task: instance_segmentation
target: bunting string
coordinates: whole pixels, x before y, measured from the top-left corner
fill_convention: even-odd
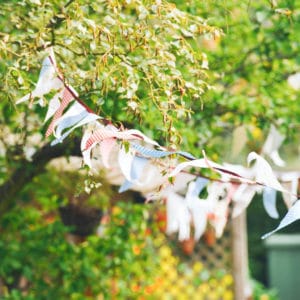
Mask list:
[[[239,166],[218,164],[208,159],[203,150],[203,158],[197,158],[185,151],[169,151],[137,129],[118,129],[108,120],[98,115],[80,99],[74,88],[66,83],[62,74],[58,69],[52,47],[48,56],[44,59],[37,83],[34,90],[17,101],[18,104],[38,98],[38,104],[44,104],[44,96],[53,90],[57,92],[49,102],[44,122],[50,122],[45,134],[46,138],[53,134],[55,138],[50,145],[61,143],[74,129],[85,126],[81,144],[81,149],[84,163],[93,169],[95,165],[94,160],[97,150],[101,159],[103,168],[119,173],[123,182],[119,182],[120,187],[119,192],[123,192],[129,189],[135,189],[144,194],[147,200],[165,199],[167,209],[167,233],[177,232],[180,240],[188,239],[193,226],[194,238],[199,239],[204,233],[208,222],[215,228],[216,236],[220,237],[228,220],[230,203],[233,203],[232,217],[236,217],[244,211],[250,203],[256,193],[261,193],[264,207],[268,215],[273,218],[280,218],[276,206],[276,193],[281,192],[289,210],[276,229],[262,237],[265,238],[300,218],[300,201],[297,195],[299,174],[295,173],[281,184],[267,161],[261,156],[254,152],[249,153],[247,160],[248,164],[255,162],[253,167],[247,169]],[[284,138],[272,124],[262,153],[267,156],[277,165],[281,167],[286,164],[279,155],[278,150]],[[211,179],[191,171],[193,169],[209,169],[220,174],[220,179]],[[201,196],[204,189],[206,189],[206,196]]]

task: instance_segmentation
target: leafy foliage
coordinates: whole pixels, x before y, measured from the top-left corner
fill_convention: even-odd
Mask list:
[[[207,25],[205,20],[178,10],[175,5],[164,1],[97,1],[90,3],[83,1],[70,2],[65,7],[61,7],[60,1],[45,1],[41,3],[34,1],[25,1],[14,3],[6,3],[3,10],[8,17],[2,33],[4,37],[0,50],[8,66],[2,66],[4,73],[2,94],[7,99],[15,99],[20,95],[19,90],[23,92],[29,91],[32,84],[32,79],[28,72],[37,73],[43,53],[42,49],[52,46],[59,59],[59,65],[68,81],[73,85],[83,99],[96,108],[99,113],[112,120],[131,123],[137,118],[149,129],[156,128],[165,134],[156,137],[167,136],[170,143],[178,143],[178,135],[175,124],[180,120],[189,119],[191,112],[195,109],[200,110],[202,106],[202,95],[209,87],[206,74],[207,64],[207,55],[199,50],[197,37],[207,34],[220,35],[220,31],[214,27]]]
[[[68,242],[65,237],[69,230],[56,217],[51,215],[45,216],[40,208],[30,207],[19,207],[6,214],[1,221],[1,231],[0,252],[2,257],[0,271],[0,276],[10,290],[3,299],[83,299],[102,294],[106,300],[114,296],[124,299],[130,296],[130,281],[139,282],[141,288],[151,283],[153,271],[158,262],[153,255],[153,244],[146,234],[148,216],[144,207],[140,205],[133,205],[129,203],[122,203],[114,207],[110,222],[105,225],[104,231],[101,237],[93,235],[82,243],[76,244]]]
[[[199,130],[204,137],[213,138],[217,135],[227,135],[239,126],[246,126],[248,133],[248,139],[253,141],[251,145],[256,151],[260,150],[268,129],[272,123],[288,136],[288,143],[298,139],[299,109],[297,102],[299,91],[294,89],[289,85],[287,80],[290,75],[299,72],[299,63],[300,59],[297,45],[299,44],[299,11],[300,7],[298,1],[270,1],[269,5],[264,1],[241,1],[237,6],[235,1],[226,2],[218,1],[208,1],[202,2],[192,1],[189,10],[195,14],[200,14],[223,29],[226,37],[213,41],[203,40],[203,46],[207,51],[210,64],[211,76],[213,80],[215,89],[205,95],[205,106],[204,115],[196,114],[193,119],[201,121],[201,126]],[[202,139],[202,144],[204,147],[207,140]],[[216,140],[217,145],[221,140]]]

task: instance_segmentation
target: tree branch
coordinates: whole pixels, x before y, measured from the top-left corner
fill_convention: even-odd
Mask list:
[[[55,29],[59,27],[66,18],[65,17],[61,17],[60,14],[62,14],[64,10],[65,9],[72,4],[75,0],[69,0],[66,4],[59,9],[59,12],[52,17],[49,22],[46,26],[46,28],[50,28],[51,30],[51,42],[48,46],[44,45],[37,47],[37,51],[39,51],[43,50],[48,47],[56,45],[55,44]]]
[[[32,162],[24,159],[18,162],[18,166],[7,181],[3,183],[0,187],[0,217],[6,212],[14,206],[17,200],[17,196],[22,190],[26,185],[27,183],[31,182],[34,177],[44,172],[45,172],[47,163],[51,161],[52,159],[69,155],[76,156],[81,156],[80,145],[80,138],[75,138],[73,139],[69,139],[66,143],[60,144],[54,147],[50,146],[50,143],[49,143],[37,151],[32,158]]]

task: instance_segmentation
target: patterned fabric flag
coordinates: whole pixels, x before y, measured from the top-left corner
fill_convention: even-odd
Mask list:
[[[94,131],[104,127],[103,125],[98,122],[95,121],[93,122],[88,123],[87,127],[84,131],[81,142],[81,150],[83,158],[83,161],[85,165],[89,166],[90,169],[93,169],[92,163],[91,156],[92,147],[88,148],[90,149],[85,150],[87,141],[90,138]]]
[[[189,153],[181,151],[168,151],[151,149],[147,148],[135,143],[131,143],[131,146],[142,155],[147,156],[153,158],[161,158],[175,154],[178,154],[188,159],[193,160],[195,159],[195,157]]]
[[[143,137],[135,134],[128,133],[128,131],[123,131],[111,130],[106,127],[95,131],[90,137],[87,141],[85,146],[85,150],[87,150],[95,144],[100,142],[106,139],[110,139],[112,138],[124,140],[129,140],[136,139],[143,140]]]
[[[56,111],[50,124],[46,132],[46,137],[48,137],[52,134],[54,129],[55,123],[62,115],[65,109],[66,109],[70,102],[74,100],[74,94],[69,88],[65,88],[63,92],[63,93],[60,106]]]

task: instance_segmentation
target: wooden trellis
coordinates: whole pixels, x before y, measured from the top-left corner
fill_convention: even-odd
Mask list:
[[[243,214],[229,222],[223,235],[220,239],[216,239],[215,243],[209,245],[203,238],[195,244],[193,251],[188,255],[184,254],[176,236],[170,238],[162,239],[158,248],[162,262],[161,263],[161,273],[158,278],[162,278],[160,288],[149,299],[162,299],[170,300],[175,299],[216,300],[223,299],[228,300],[232,299],[241,300],[247,299],[251,293],[247,276],[248,272],[248,262],[246,224],[245,214]]]

